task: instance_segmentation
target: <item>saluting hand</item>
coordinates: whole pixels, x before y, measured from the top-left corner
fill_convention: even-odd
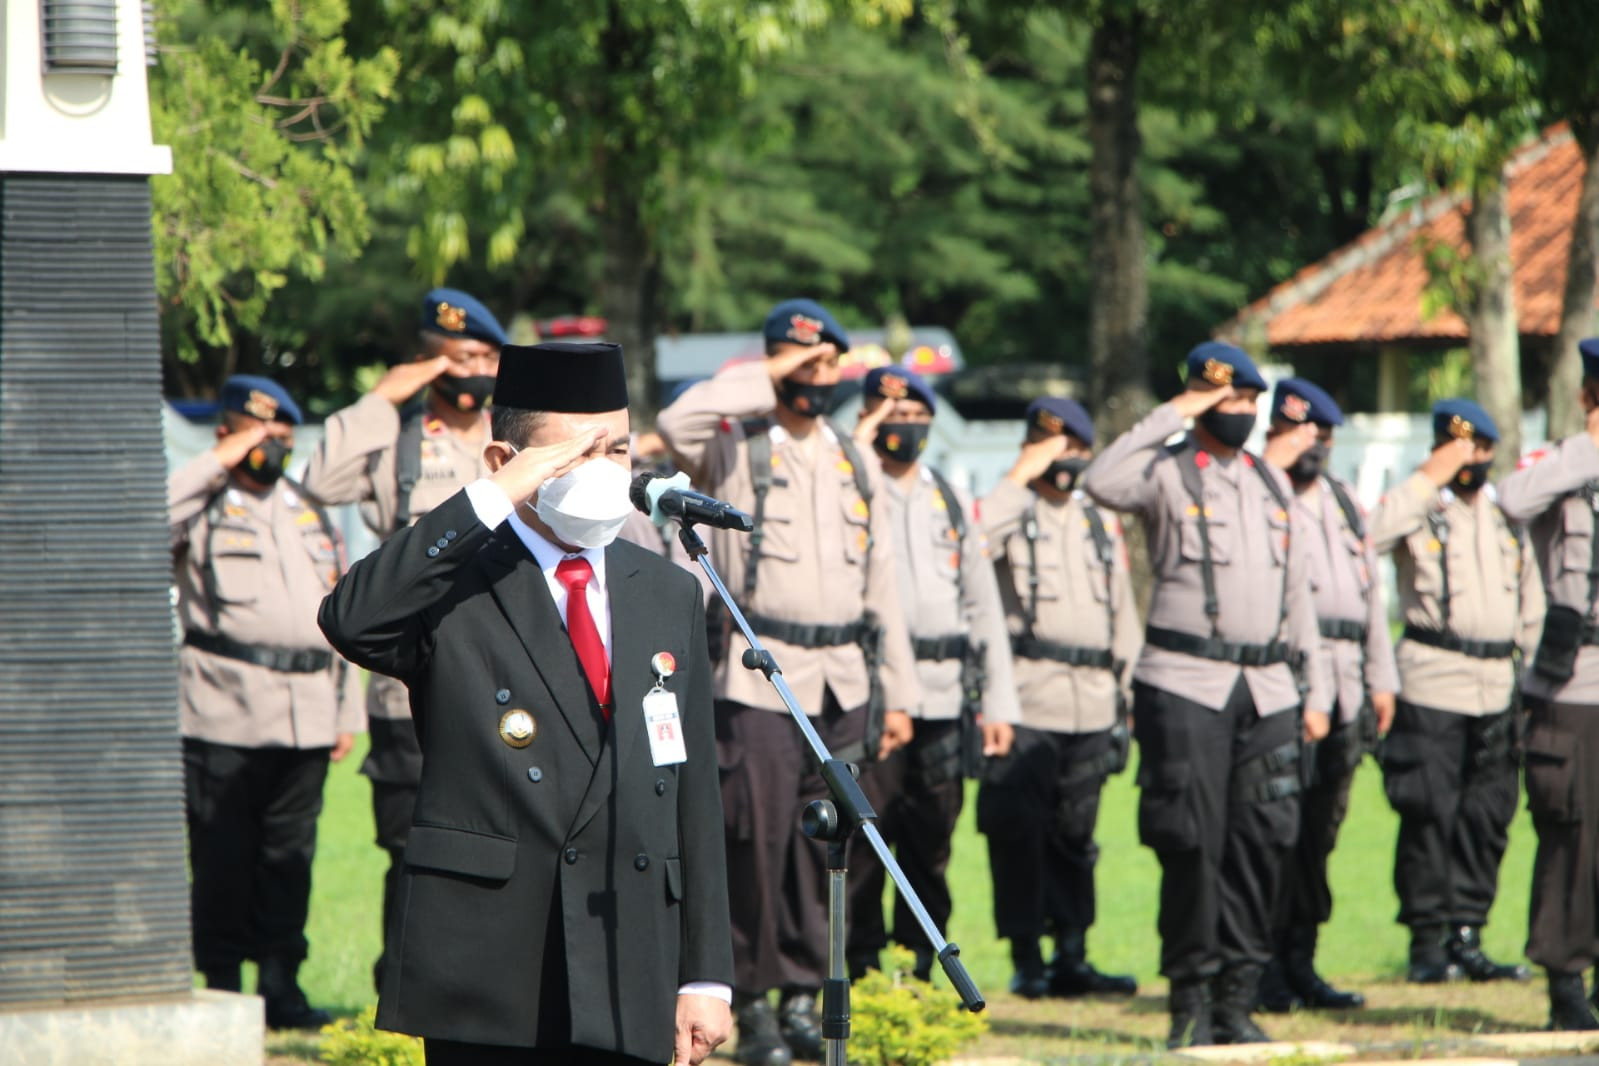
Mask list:
[[[890,710],[885,713],[883,729],[878,755],[879,760],[885,759],[891,753],[909,743],[914,733],[913,721],[907,712],[900,710]]]
[[[238,466],[252,450],[263,442],[268,434],[265,424],[256,424],[230,432],[220,438],[211,450],[224,469],[231,470]]]
[[[1317,443],[1318,429],[1313,423],[1307,423],[1284,432],[1273,435],[1267,441],[1263,450],[1263,458],[1272,466],[1282,470],[1287,470],[1307,451]]]
[[[397,407],[405,403],[447,371],[452,364],[452,359],[444,354],[431,359],[399,363],[388,370],[374,386],[373,392],[382,396]]]
[[[836,344],[829,342],[805,348],[795,349],[767,357],[765,363],[769,376],[774,383],[781,381],[801,367],[824,358],[837,357],[838,351]]]
[[[869,413],[863,405],[856,427],[852,434],[854,440],[863,445],[870,446],[874,442],[878,429],[888,417],[894,405],[891,401],[885,401],[877,404]]]
[[[556,444],[522,448],[495,471],[490,479],[514,503],[519,505],[532,497],[547,480],[563,475],[586,459],[605,436],[605,428],[589,427],[577,436]],[[488,447],[510,450],[506,442],[495,442]]]
[[[1419,468],[1420,472],[1441,488],[1450,484],[1464,467],[1472,462],[1475,452],[1475,443],[1469,439],[1454,438],[1437,446]]]
[[[1042,477],[1051,464],[1063,455],[1068,445],[1064,434],[1054,434],[1037,441],[1024,443],[1012,468],[1006,475],[1006,479],[1023,488],[1036,479]]]
[[[1171,402],[1175,409],[1185,418],[1193,418],[1216,406],[1236,393],[1232,385],[1201,389],[1191,388],[1177,395]]]
[[[1329,735],[1330,729],[1330,716],[1328,712],[1322,711],[1305,711],[1303,718],[1303,726],[1304,738],[1307,743],[1312,743],[1323,739]]]
[[[732,1020],[730,1007],[718,998],[695,994],[682,994],[677,997],[676,1012],[676,1031],[673,1066],[698,1066],[731,1034]]]

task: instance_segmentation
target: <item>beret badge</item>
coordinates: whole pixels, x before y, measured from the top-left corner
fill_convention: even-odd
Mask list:
[[[882,396],[892,399],[903,399],[909,395],[909,382],[904,377],[894,374],[883,374],[879,382],[879,390]]]
[[[1295,395],[1286,395],[1282,401],[1281,410],[1284,417],[1290,421],[1303,423],[1308,419],[1310,412],[1310,404],[1305,398]]]
[[[1215,359],[1210,359],[1205,362],[1202,371],[1202,379],[1215,386],[1232,385],[1235,369],[1231,364]]]
[[[257,390],[251,390],[247,399],[242,408],[247,414],[264,421],[272,421],[276,417],[279,405],[276,399],[264,392]]]
[[[1452,438],[1469,440],[1473,438],[1475,432],[1475,428],[1472,422],[1457,415],[1452,417],[1448,427],[1448,433]]]
[[[462,307],[455,306],[446,302],[442,302],[437,306],[435,322],[441,328],[450,332],[459,332],[465,329],[466,322],[466,310]]]
[[[790,327],[788,331],[788,337],[799,344],[813,345],[819,342],[824,328],[823,324],[820,320],[800,314],[795,314],[790,319]]]
[[[1050,433],[1063,433],[1065,426],[1064,419],[1050,411],[1040,410],[1037,417],[1038,427]]]

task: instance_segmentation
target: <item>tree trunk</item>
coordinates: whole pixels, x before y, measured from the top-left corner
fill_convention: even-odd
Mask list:
[[[1106,439],[1128,428],[1152,406],[1147,343],[1148,291],[1144,228],[1138,167],[1141,150],[1136,83],[1140,46],[1140,15],[1132,9],[1105,12],[1092,35],[1088,62],[1089,132],[1092,154],[1090,166],[1092,294],[1089,329],[1089,349],[1092,372],[1087,398],[1101,433]]]
[[[1499,426],[1501,436],[1494,465],[1495,477],[1514,469],[1521,452],[1521,396],[1519,342],[1512,279],[1507,173],[1502,167],[1498,173],[1482,176],[1474,182],[1471,213],[1466,223],[1478,282],[1469,316],[1470,348],[1477,400]]]
[[[1560,440],[1583,429],[1586,419],[1578,399],[1583,374],[1577,342],[1593,333],[1596,284],[1599,279],[1599,151],[1599,112],[1584,123],[1573,122],[1574,131],[1582,148],[1584,172],[1570,246],[1560,321],[1555,339],[1547,392],[1550,440]]]
[[[601,216],[603,266],[599,296],[601,312],[606,321],[606,339],[622,346],[627,369],[630,410],[635,430],[652,427],[658,407],[655,367],[656,301],[659,270],[650,235],[641,218],[640,205],[621,182],[608,181]]]

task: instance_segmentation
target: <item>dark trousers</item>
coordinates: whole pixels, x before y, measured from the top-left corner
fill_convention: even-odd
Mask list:
[[[372,718],[369,722],[370,749],[361,771],[371,779],[376,843],[389,855],[389,864],[384,876],[382,916],[383,947],[374,973],[381,976],[388,950],[388,935],[398,895],[405,850],[417,795],[421,759],[413,721],[409,719]]]
[[[1288,787],[1269,797],[1263,787],[1270,782],[1299,782],[1297,765],[1266,772],[1273,754],[1293,749],[1301,730],[1299,716],[1289,710],[1260,718],[1241,675],[1224,708],[1217,712],[1173,693],[1136,683],[1133,721],[1140,748],[1138,824],[1141,841],[1154,851],[1162,867],[1158,928],[1162,940],[1161,973],[1174,981],[1206,978],[1236,964],[1267,964],[1272,954],[1270,926],[1283,866],[1299,831],[1299,797]]]
[[[1306,764],[1302,780],[1309,778],[1301,797],[1298,839],[1284,866],[1282,887],[1275,912],[1274,929],[1281,934],[1292,928],[1317,927],[1330,919],[1333,903],[1327,872],[1328,861],[1347,813],[1351,786],[1363,750],[1358,721],[1335,727],[1326,739],[1304,747],[1302,756]]]
[[[878,816],[878,828],[893,850],[909,884],[942,934],[947,930],[952,905],[946,874],[951,855],[951,839],[965,798],[957,745],[961,726],[958,720],[917,720],[912,742],[883,761],[864,768],[859,782]],[[879,953],[890,942],[882,905],[886,872],[867,842],[857,833],[849,852],[849,901],[848,952],[852,957]],[[909,906],[896,892],[893,913],[893,940],[914,950],[930,950],[930,946]],[[954,740],[953,759],[944,758]]]
[[[977,826],[987,839],[994,898],[994,916],[997,934],[1004,939],[1035,940],[1047,931],[1085,931],[1093,924],[1096,910],[1094,871],[1099,853],[1094,837],[1101,791],[1108,774],[1103,760],[1113,748],[1110,730],[1083,734],[1056,733],[1017,725],[1013,747],[1007,756],[988,760],[977,798]]]
[[[1451,924],[1483,926],[1496,894],[1499,866],[1508,841],[1508,826],[1515,812],[1519,786],[1511,746],[1509,713],[1480,717],[1448,712],[1399,701],[1392,728],[1382,748],[1385,793],[1400,818],[1393,882],[1400,900],[1399,922],[1412,927]]]
[[[567,1066],[659,1066],[653,1062],[613,1052],[587,1048],[521,1048],[465,1043],[427,1038],[423,1041],[426,1066],[541,1066],[545,1064]]]
[[[1599,961],[1599,707],[1529,701],[1531,713],[1526,741],[1526,778],[1529,808],[1539,838],[1534,866],[1527,956],[1535,962],[1557,972],[1583,972]]]
[[[192,881],[191,900],[195,962],[200,971],[226,970],[247,959],[273,959],[297,966],[308,952],[304,931],[309,903],[317,826],[331,749],[239,748],[185,737],[183,747]]]
[[[773,989],[816,990],[826,972],[828,939],[826,846],[803,835],[799,817],[807,803],[826,796],[826,788],[804,737],[788,715],[721,700],[716,705],[717,746],[721,772],[736,990],[755,995]],[[866,724],[864,711],[845,713],[829,690],[824,697],[822,712],[809,720],[829,749],[837,751],[862,740]]]

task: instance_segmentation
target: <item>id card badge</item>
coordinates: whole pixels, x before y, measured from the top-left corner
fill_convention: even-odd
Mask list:
[[[662,688],[658,687],[648,692],[643,700],[643,712],[654,765],[658,767],[686,762],[686,751],[680,714],[675,694]]]

